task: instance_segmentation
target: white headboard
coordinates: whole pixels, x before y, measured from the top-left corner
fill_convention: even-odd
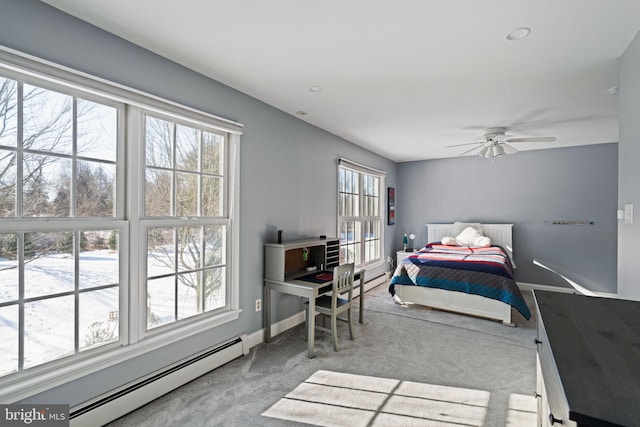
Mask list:
[[[513,224],[482,224],[483,234],[491,239],[492,244],[502,246],[507,252],[515,268],[513,253],[512,232]],[[428,243],[440,241],[445,236],[454,237],[454,224],[426,224],[428,235]]]

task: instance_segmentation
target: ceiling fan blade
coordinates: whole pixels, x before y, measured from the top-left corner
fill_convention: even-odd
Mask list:
[[[458,156],[463,156],[475,150],[481,149],[482,145],[478,145],[478,146],[472,148],[463,152],[463,153],[458,154]],[[469,144],[465,144],[463,145],[467,145]]]
[[[518,152],[519,150],[512,146],[506,143],[502,143],[501,146],[503,147],[505,155],[510,155]]]
[[[487,142],[485,141],[477,141],[475,142],[466,143],[451,145],[447,146],[447,148],[450,148],[464,146],[470,145],[483,144]]]
[[[493,138],[497,141],[503,142],[512,138],[514,136],[512,135],[504,134],[506,135],[497,135]]]
[[[528,138],[508,138],[503,140],[503,142],[513,143],[524,142],[552,142],[556,141],[556,137],[530,137]]]

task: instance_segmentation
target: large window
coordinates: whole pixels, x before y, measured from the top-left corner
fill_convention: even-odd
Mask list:
[[[141,94],[0,51],[0,343],[0,377],[4,384],[39,384],[37,374],[60,372],[59,383],[109,365],[114,357],[133,357],[207,327],[218,325],[238,317],[237,230],[232,212],[237,212],[237,194],[233,190],[238,171],[237,155],[241,125]],[[84,371],[71,372],[68,367],[82,362]]]
[[[340,241],[340,263],[353,262],[359,266],[382,260],[382,220],[381,207],[382,199],[381,192],[384,185],[384,173],[340,158],[338,168],[338,230]]]

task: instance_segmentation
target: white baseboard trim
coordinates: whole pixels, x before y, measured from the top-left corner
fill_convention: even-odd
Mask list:
[[[272,338],[281,333],[304,322],[305,320],[305,315],[304,310],[276,323],[272,323],[271,328],[271,336]],[[247,341],[250,347],[251,348],[264,342],[264,329],[261,329],[247,336]]]
[[[205,351],[200,352],[157,371],[74,407],[69,410],[70,420],[68,424],[72,427],[88,427],[106,424],[199,377],[221,366],[246,354],[244,342],[246,337],[242,335]]]
[[[279,334],[286,331],[291,328],[305,322],[305,315],[304,310],[289,317],[271,325],[271,337],[274,337]],[[249,347],[250,348],[260,344],[264,341],[264,329],[261,329],[247,336],[245,340]],[[385,275],[381,275],[365,283],[365,292],[369,291],[369,290],[386,282]],[[355,290],[356,297],[359,297],[359,292]]]

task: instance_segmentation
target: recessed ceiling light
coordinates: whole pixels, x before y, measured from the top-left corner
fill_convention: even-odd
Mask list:
[[[309,91],[316,93],[320,92],[324,89],[320,86],[314,85],[309,87]]]
[[[526,37],[531,33],[531,29],[527,27],[520,27],[510,32],[506,37],[506,39],[510,41],[514,41],[522,39]]]

